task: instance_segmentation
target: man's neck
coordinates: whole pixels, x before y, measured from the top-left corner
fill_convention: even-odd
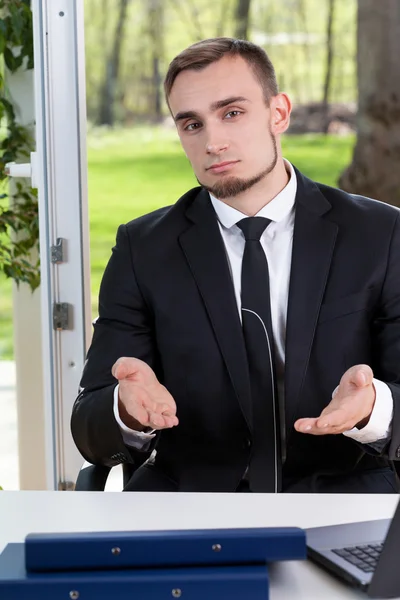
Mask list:
[[[234,197],[225,199],[221,199],[221,201],[248,216],[254,216],[265,206],[279,194],[286,186],[291,175],[287,172],[283,158],[280,158],[272,172],[260,182],[244,192]]]

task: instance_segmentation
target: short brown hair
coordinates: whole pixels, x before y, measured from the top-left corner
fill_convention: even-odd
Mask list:
[[[182,71],[189,70],[200,70],[226,56],[240,56],[249,64],[258,80],[264,92],[264,96],[268,106],[271,97],[278,94],[278,86],[275,71],[273,65],[264,49],[254,43],[240,39],[220,37],[203,40],[192,45],[187,48],[174,58],[170,64],[164,82],[164,86],[167,102],[176,78]]]

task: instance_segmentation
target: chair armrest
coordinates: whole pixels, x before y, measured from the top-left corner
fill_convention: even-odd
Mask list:
[[[78,474],[75,486],[75,491],[104,491],[108,477],[112,467],[108,467],[103,465],[95,465],[85,462]],[[140,464],[122,463],[123,479],[123,486],[125,487],[134,472]]]
[[[79,472],[75,487],[75,491],[104,491],[107,479],[111,468],[103,465],[94,465],[90,464],[87,466],[83,466]]]

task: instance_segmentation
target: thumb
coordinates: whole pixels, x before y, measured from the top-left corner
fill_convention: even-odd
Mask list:
[[[114,364],[111,371],[113,376],[120,381],[121,380],[137,376],[138,380],[142,379],[146,383],[150,383],[155,376],[150,367],[144,362],[139,359],[132,357],[120,357]]]
[[[367,365],[356,365],[347,372],[344,377],[348,374],[348,379],[347,383],[352,384],[356,387],[360,388],[365,387],[372,384],[373,378],[373,372],[371,368]]]

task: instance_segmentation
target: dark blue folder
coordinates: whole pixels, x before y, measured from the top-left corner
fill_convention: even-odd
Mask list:
[[[28,571],[39,571],[142,567],[162,567],[175,566],[255,564],[285,560],[306,559],[306,540],[304,531],[298,528],[285,527],[283,528],[259,528],[196,530],[72,533],[30,534],[26,537],[26,567]]]
[[[151,600],[181,598],[185,600],[269,600],[267,565],[198,567],[155,569],[129,569],[71,572],[27,573],[25,567],[24,544],[9,544],[0,556],[0,599],[5,600],[109,600],[115,598],[119,600]]]

